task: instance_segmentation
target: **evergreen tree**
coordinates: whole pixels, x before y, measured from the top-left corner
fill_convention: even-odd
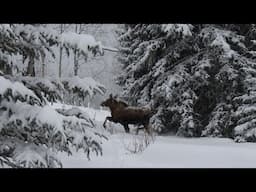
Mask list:
[[[256,74],[256,70],[255,49],[256,51],[255,43],[256,43],[255,39],[256,31],[255,24],[252,24],[247,27],[248,30],[245,37],[247,47],[245,53],[241,56],[240,63],[241,67],[242,89],[243,90],[238,96],[234,98],[234,102],[236,106],[234,113],[232,117],[235,123],[233,125],[234,127],[233,136],[237,142],[242,142],[246,141],[255,142],[256,138],[255,129],[256,131],[255,117],[256,113],[255,108],[255,92]]]
[[[186,136],[206,136],[233,137],[237,135],[241,137],[245,138],[246,129],[253,130],[253,124],[244,126],[236,127],[242,124],[253,119],[254,115],[252,111],[245,114],[244,107],[248,107],[252,110],[253,102],[254,52],[254,43],[255,25],[213,24],[196,25],[182,24],[165,24],[143,25],[125,25],[120,33],[120,60],[123,64],[124,72],[118,79],[120,85],[124,86],[124,95],[128,95],[127,101],[130,97],[136,101],[132,104],[143,105],[148,104],[158,111],[152,118],[152,123],[155,129],[162,133],[171,131],[179,135]],[[247,102],[248,99],[252,101],[249,105]],[[241,120],[241,115],[246,118]],[[250,96],[248,96],[248,90],[250,90]]]
[[[87,114],[75,108],[68,110],[54,109],[48,105],[48,102],[59,101],[63,101],[63,92],[73,92],[78,94],[82,97],[95,94],[96,92],[101,93],[105,91],[103,86],[89,78],[85,79],[81,79],[77,77],[69,79],[47,79],[36,77],[36,63],[44,64],[44,58],[47,53],[53,53],[50,46],[61,44],[68,51],[75,49],[81,54],[86,56],[89,51],[98,52],[102,52],[101,45],[90,36],[84,35],[80,36],[82,44],[79,44],[77,35],[64,33],[60,35],[55,30],[50,30],[41,25],[24,25],[20,24],[10,25],[1,24],[0,28],[0,90],[0,164],[4,167],[61,167],[62,165],[56,155],[58,151],[63,151],[72,154],[72,148],[78,149],[83,149],[89,157],[91,150],[97,153],[102,153],[101,140],[104,136]],[[12,76],[14,66],[21,67],[17,65],[17,57],[23,57],[22,65],[27,65],[26,69],[23,74],[24,76]],[[42,65],[42,77],[43,75],[44,68]]]

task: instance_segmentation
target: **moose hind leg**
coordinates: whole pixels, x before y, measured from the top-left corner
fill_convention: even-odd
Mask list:
[[[130,131],[128,124],[123,124],[126,134],[127,133],[131,132]]]
[[[143,124],[145,131],[149,134],[151,134],[151,129],[148,122]]]
[[[138,135],[139,131],[139,130],[144,129],[146,128],[143,127],[138,127],[136,130],[136,135]]]

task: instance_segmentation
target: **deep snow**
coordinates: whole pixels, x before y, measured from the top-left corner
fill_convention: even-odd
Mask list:
[[[90,162],[82,151],[74,152],[73,156],[68,156],[64,153],[60,153],[59,156],[62,160],[64,168],[252,168],[256,167],[256,143],[235,143],[233,140],[225,138],[185,138],[173,136],[157,136],[143,152],[134,154],[130,152],[127,148],[132,149],[136,139],[136,143],[141,143],[143,136],[143,131],[139,135],[135,135],[133,129],[131,134],[126,134],[122,126],[107,122],[109,140],[103,140],[103,156],[97,156],[92,154]],[[110,113],[106,110],[97,110],[80,107],[83,111],[84,110],[101,125],[105,118]],[[55,108],[61,106],[58,104],[54,104]]]

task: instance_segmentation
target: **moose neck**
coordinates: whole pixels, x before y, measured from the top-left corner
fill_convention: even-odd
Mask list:
[[[118,107],[119,106],[115,105],[111,104],[113,105],[109,105],[109,107],[111,111],[112,115],[113,113]]]

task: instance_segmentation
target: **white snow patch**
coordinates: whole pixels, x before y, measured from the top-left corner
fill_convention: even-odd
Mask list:
[[[86,159],[86,155],[81,152],[77,153],[72,156],[67,158],[66,154],[59,154],[62,159],[63,166],[67,168],[249,168],[256,167],[256,155],[254,152],[256,149],[256,144],[248,143],[236,143],[230,139],[206,138],[181,138],[173,136],[157,136],[156,141],[148,146],[144,152],[136,154],[131,154],[125,149],[125,145],[132,141],[133,136],[124,133],[121,133],[110,136],[109,141],[104,142],[103,147],[103,156],[96,156],[92,157],[90,162]]]

